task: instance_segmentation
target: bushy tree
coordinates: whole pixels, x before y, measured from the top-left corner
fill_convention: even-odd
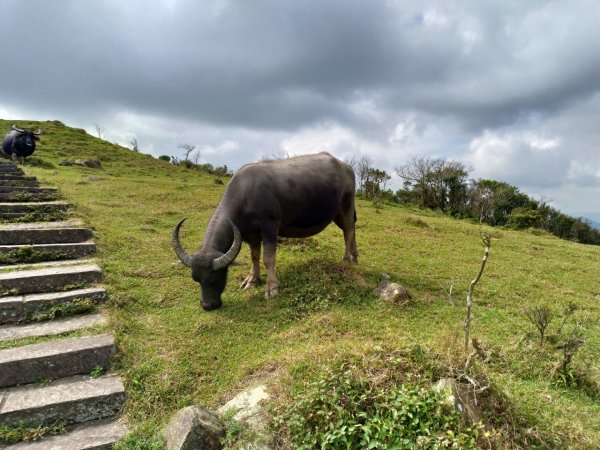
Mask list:
[[[447,161],[440,159],[420,158],[414,157],[408,164],[394,168],[396,173],[404,182],[405,190],[412,190],[420,200],[418,204],[424,208],[437,209],[455,214],[463,212],[466,201],[468,172],[462,163],[454,161]]]

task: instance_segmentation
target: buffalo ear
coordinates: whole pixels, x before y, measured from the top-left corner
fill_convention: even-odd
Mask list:
[[[38,141],[41,139],[37,136],[38,135],[34,136],[34,140]]]

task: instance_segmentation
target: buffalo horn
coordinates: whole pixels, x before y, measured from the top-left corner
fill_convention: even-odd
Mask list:
[[[17,129],[16,125],[13,124],[11,128],[13,130],[19,132],[23,132],[26,130],[18,128]]]
[[[32,133],[35,135],[41,135],[43,134],[42,130],[38,128],[39,129],[37,129]]]
[[[223,255],[213,260],[213,270],[219,270],[231,264],[235,259],[239,253],[241,248],[242,241],[241,234],[239,230],[234,223],[227,219],[233,230],[234,237],[234,241],[230,249]]]
[[[180,261],[187,267],[191,267],[191,256],[187,254],[181,245],[179,239],[179,231],[180,227],[186,219],[186,217],[178,222],[174,229],[172,233],[172,247]]]

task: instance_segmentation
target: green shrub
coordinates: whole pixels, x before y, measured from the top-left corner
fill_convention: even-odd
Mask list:
[[[331,371],[295,392],[292,404],[282,415],[276,416],[276,424],[287,430],[287,436],[294,448],[301,449],[323,448],[332,449],[348,449],[361,448],[368,449],[411,448],[433,449],[442,448],[457,448],[466,449],[475,448],[479,431],[461,425],[461,417],[436,391],[408,384],[400,384],[384,387],[354,374],[343,365],[339,370]]]

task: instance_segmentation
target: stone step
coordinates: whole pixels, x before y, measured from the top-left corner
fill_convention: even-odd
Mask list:
[[[99,313],[85,314],[84,315],[68,317],[25,325],[0,325],[0,342],[4,341],[24,339],[33,337],[48,336],[105,325],[107,321],[106,317]]]
[[[93,378],[89,376],[74,376],[53,381],[46,385],[30,385],[8,388],[0,393],[0,422],[6,426],[51,424],[59,421],[69,424],[85,422],[111,417],[117,414],[123,405],[125,400],[124,386],[119,378],[115,376],[106,376],[98,378]]]
[[[27,245],[40,244],[85,242],[92,238],[92,231],[69,222],[49,222],[42,227],[38,224],[34,223],[30,224],[15,224],[0,226],[0,245]]]
[[[6,180],[1,178],[3,177],[0,177],[0,186],[7,187],[19,187],[17,186],[35,187],[40,186],[40,182],[36,179],[32,180]]]
[[[44,222],[52,222],[56,220],[60,220],[65,218],[65,213],[59,212],[54,213],[36,213],[32,214],[26,213],[0,213],[0,224],[5,223],[21,223]]]
[[[11,260],[7,263],[13,264],[26,261],[12,261],[10,257],[12,255],[18,259],[18,252],[22,255],[29,255],[36,258],[38,261],[64,259],[72,259],[86,257],[96,252],[96,244],[92,241],[78,243],[61,243],[45,244],[23,245],[0,245],[0,267],[3,261],[2,254],[6,257],[4,260]]]
[[[81,265],[9,272],[4,272],[0,273],[0,296],[48,292],[59,291],[63,290],[68,286],[80,286],[83,284],[91,284],[97,282],[101,278],[102,272],[100,268],[94,264],[88,265]]]
[[[57,200],[58,196],[56,192],[52,193],[40,192],[19,192],[1,193],[0,191],[0,202],[41,202],[52,201]]]
[[[15,174],[24,175],[24,173],[22,169],[15,165],[5,164],[0,164],[0,174]]]
[[[59,220],[63,217],[69,205],[61,202],[39,202],[35,203],[0,203],[0,220],[13,222],[24,221],[54,221]]]
[[[17,174],[0,174],[0,179],[7,181],[15,180],[24,181],[37,181],[36,177]]]
[[[65,213],[58,212],[56,213],[33,213],[35,214],[27,213],[0,213],[0,223],[21,223],[37,221],[38,222],[49,222],[59,220],[65,218]]]
[[[86,304],[97,304],[105,301],[107,297],[106,289],[100,287],[78,289],[61,292],[54,292],[14,296],[0,297],[0,324],[5,324],[19,322],[24,322],[41,315],[61,305],[66,304],[74,310],[77,305]]]
[[[69,208],[69,204],[64,202],[53,201],[49,202],[45,202],[31,203],[27,202],[17,203],[0,203],[0,213],[43,213],[64,212]]]
[[[59,339],[41,343],[0,350],[0,387],[5,387],[31,383],[41,380],[49,380],[83,374],[88,374],[97,367],[106,368],[109,360],[115,355],[115,343],[112,334],[101,334],[89,336]]]
[[[6,447],[6,450],[109,450],[113,448],[113,444],[126,435],[128,431],[126,426],[122,422],[106,419],[71,426],[67,428],[66,433],[60,435],[45,437],[37,441],[31,442],[26,442]]]
[[[5,273],[11,271],[15,271],[28,270],[48,268],[55,267],[62,267],[79,265],[94,264],[98,261],[94,258],[83,258],[85,259],[68,260],[64,260],[50,261],[34,263],[23,263],[11,265],[1,266],[0,269],[0,273]]]
[[[24,192],[39,193],[58,194],[58,190],[55,188],[44,187],[30,186],[0,186],[0,193]]]

